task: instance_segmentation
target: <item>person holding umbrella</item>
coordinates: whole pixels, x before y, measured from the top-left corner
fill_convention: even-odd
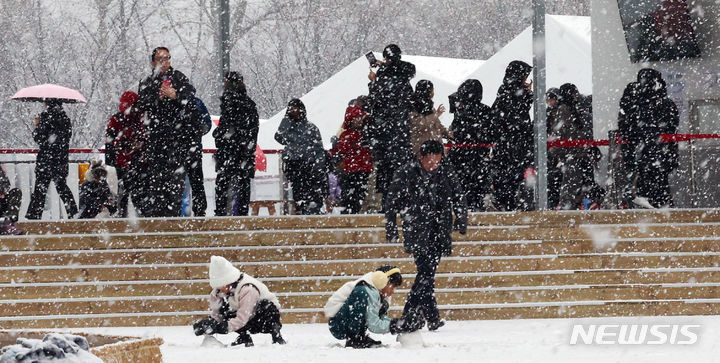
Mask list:
[[[35,173],[36,177],[34,189],[26,215],[26,219],[40,219],[44,208],[46,194],[50,181],[54,182],[59,195],[65,206],[68,218],[73,218],[78,212],[77,204],[71,191],[66,182],[68,174],[69,144],[72,133],[72,123],[62,107],[62,100],[53,98],[46,98],[44,102],[47,109],[34,121],[36,126],[32,136],[39,146],[39,151],[37,156]]]

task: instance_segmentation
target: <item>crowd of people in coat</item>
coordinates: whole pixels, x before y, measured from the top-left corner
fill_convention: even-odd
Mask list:
[[[202,136],[211,130],[211,120],[207,108],[195,94],[195,89],[184,74],[172,68],[170,52],[166,47],[157,47],[150,56],[152,74],[139,83],[138,92],[126,91],[120,96],[119,111],[110,117],[106,129],[105,164],[115,168],[119,182],[117,197],[109,189],[105,165],[93,163],[84,177],[85,181],[80,188],[79,208],[67,183],[70,139],[72,134],[72,125],[62,106],[62,102],[50,99],[45,101],[46,110],[37,117],[33,136],[39,147],[36,163],[34,188],[25,217],[30,220],[42,218],[49,182],[54,182],[64,206],[68,218],[94,218],[104,210],[120,217],[128,217],[128,204],[131,200],[139,217],[180,217],[185,181],[191,186],[193,216],[204,216],[207,207],[202,166]],[[225,76],[224,91],[221,100],[221,120],[213,134],[217,147],[215,157],[217,174],[215,216],[247,214],[250,195],[250,183],[255,171],[255,152],[259,120],[257,108],[248,95],[241,74],[229,71]],[[3,171],[0,181],[0,206],[10,217],[4,218],[2,233],[23,233],[16,226],[21,198],[17,189],[9,189],[9,183]]]
[[[388,45],[383,52],[383,59],[371,65],[367,94],[350,101],[340,133],[328,155],[323,153],[319,130],[307,120],[304,107],[298,99],[290,102],[287,114],[276,135],[276,140],[286,146],[283,157],[286,174],[293,187],[294,199],[301,214],[318,214],[328,191],[328,174],[335,174],[339,180],[343,213],[359,213],[366,198],[370,176],[375,175],[375,191],[383,195],[382,207],[385,211],[390,182],[403,166],[416,163],[421,145],[427,140],[435,140],[447,146],[443,162],[453,167],[471,210],[478,211],[534,210],[535,136],[530,111],[534,100],[532,84],[528,79],[533,67],[521,61],[513,61],[507,67],[503,82],[492,105],[483,104],[483,85],[476,79],[465,80],[449,98],[449,111],[455,115],[449,129],[443,126],[439,117],[447,111],[444,105],[435,106],[433,83],[428,80],[419,80],[413,89],[411,82],[415,75],[415,66],[403,60],[398,45]],[[668,96],[660,72],[645,68],[638,75],[638,82],[630,83],[620,103],[619,128],[624,167],[624,190],[623,208],[646,207],[651,208],[672,206],[667,174],[677,166],[677,144],[660,142],[660,134],[675,133],[678,122],[677,110]],[[581,95],[575,84],[567,83],[547,91],[547,133],[550,141],[561,140],[571,145],[552,144],[548,151],[548,208],[561,210],[600,209],[607,193],[595,180],[595,171],[601,156],[599,148],[591,143],[572,145],[575,141],[593,141],[592,95]]]
[[[476,79],[465,80],[449,98],[449,112],[455,116],[448,129],[438,119],[446,110],[444,105],[435,106],[433,83],[422,79],[413,87],[410,82],[415,76],[415,66],[403,60],[400,48],[392,43],[383,49],[383,58],[370,65],[368,93],[349,102],[341,130],[330,151],[324,149],[319,129],[307,117],[306,107],[300,99],[292,99],[274,138],[285,147],[282,154],[283,171],[292,188],[295,211],[300,214],[321,214],[334,180],[339,180],[343,213],[361,213],[374,174],[374,190],[382,195],[382,211],[391,201],[386,200],[394,177],[404,166],[417,164],[421,145],[431,139],[447,146],[442,163],[452,167],[471,211],[534,209],[533,186],[526,183],[534,176],[535,159],[533,121],[530,112],[534,98],[528,77],[533,67],[519,60],[509,64],[493,105],[483,104],[483,85]],[[130,199],[140,217],[180,217],[185,182],[191,186],[193,216],[204,216],[207,205],[203,182],[201,137],[211,129],[210,115],[186,76],[171,66],[169,49],[158,46],[150,56],[152,74],[140,83],[138,92],[128,91],[120,96],[119,111],[107,122],[105,163],[115,167],[119,181],[118,197],[106,192],[107,183],[98,166],[88,170],[88,186],[79,208],[66,182],[72,125],[60,101],[46,100],[46,110],[38,116],[33,136],[39,147],[34,188],[25,218],[40,219],[49,183],[53,181],[69,217],[94,218],[98,210],[109,209],[126,218]],[[667,176],[677,165],[677,144],[662,142],[660,135],[677,131],[679,117],[659,71],[642,69],[636,82],[629,83],[620,102],[618,126],[625,172],[619,175],[624,181],[623,207],[656,207],[673,206]],[[230,71],[225,78],[219,125],[212,134],[216,142],[216,216],[248,214],[250,184],[255,172],[255,153],[259,123],[258,112],[239,73]],[[550,147],[548,154],[548,204],[550,209],[599,209],[606,192],[595,182],[594,171],[601,155],[598,147],[579,147]],[[569,83],[547,91],[547,130],[550,141],[560,139],[568,141],[592,139],[592,97],[581,95],[575,85]],[[4,227],[5,234],[18,228]],[[6,225],[18,219],[6,218]]]

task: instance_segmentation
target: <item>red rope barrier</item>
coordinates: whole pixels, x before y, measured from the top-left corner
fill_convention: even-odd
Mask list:
[[[606,139],[594,140],[596,139],[577,139],[573,140],[563,139],[555,139],[547,142],[547,147],[568,148],[602,146],[609,146],[610,142]],[[680,142],[687,142],[692,140],[709,139],[720,139],[720,134],[661,134],[660,141],[665,143]],[[453,148],[491,148],[495,145],[491,143],[458,143],[454,144],[448,143],[444,147]],[[38,153],[39,149],[31,149],[0,149],[0,154],[34,154]],[[87,154],[104,153],[104,149],[76,148],[71,148],[68,153],[75,154]],[[282,153],[282,149],[269,149],[262,151],[266,154],[278,154]],[[217,149],[203,149],[203,153],[213,154],[217,152]],[[619,138],[615,140],[615,144],[622,144],[626,142]]]
[[[37,154],[39,151],[39,149],[31,149],[0,149],[0,154]],[[77,148],[72,148],[68,150],[70,154],[92,154],[103,153],[106,151],[103,149]],[[282,151],[282,149],[270,149],[262,151],[266,154],[280,154]],[[217,152],[217,149],[203,149],[203,153],[213,154]]]

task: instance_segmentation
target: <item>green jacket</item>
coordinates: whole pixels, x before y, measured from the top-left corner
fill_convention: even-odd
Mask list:
[[[350,336],[364,334],[366,330],[374,333],[381,334],[389,333],[390,323],[391,319],[385,315],[380,316],[381,301],[380,292],[363,281],[361,281],[356,286],[336,315],[329,320],[329,326],[331,334],[338,339],[345,339]]]

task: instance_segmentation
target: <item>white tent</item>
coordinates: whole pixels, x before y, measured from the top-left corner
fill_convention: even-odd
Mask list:
[[[532,64],[532,29],[528,27],[487,61],[418,56],[403,56],[403,59],[416,65],[417,75],[412,81],[413,85],[422,79],[431,80],[435,86],[435,103],[447,105],[447,96],[456,91],[457,87],[466,79],[472,78],[479,79],[484,87],[484,102],[490,105],[494,100],[508,63],[514,60],[522,60]],[[577,85],[581,93],[589,95],[592,91],[592,71],[590,38],[591,30],[589,17],[549,15],[546,17],[547,87],[559,87],[562,83],[570,82]],[[342,123],[345,110],[350,100],[367,93],[367,76],[369,69],[367,61],[364,55],[300,98],[306,105],[309,121],[315,123],[320,129],[325,146],[329,147],[331,137],[336,135]],[[274,149],[283,148],[274,139],[274,135],[285,113],[284,109],[261,123],[258,139],[259,146],[264,149]],[[448,126],[453,116],[447,113],[440,120]]]
[[[549,15],[546,18],[546,71],[548,88],[557,87],[565,83],[574,83],[582,94],[592,94],[591,32],[590,17]],[[521,60],[532,65],[532,28],[528,27],[504,47],[485,62],[467,78],[476,78],[482,82],[484,90],[483,102],[490,105],[494,102],[498,89],[502,82],[507,65],[514,60]]]
[[[349,101],[360,95],[368,93],[368,79],[369,67],[366,58],[362,56],[354,61],[329,79],[313,89],[301,98],[307,109],[308,119],[319,127],[325,146],[329,147],[331,137],[336,135],[343,121],[345,110]],[[414,56],[403,56],[403,59],[416,65],[416,76],[412,81],[413,86],[420,79],[427,79],[432,81],[435,87],[435,102],[447,105],[447,96],[457,90],[457,85],[481,65],[483,61],[475,60]],[[274,135],[285,113],[285,108],[272,117],[261,122],[258,139],[258,143],[262,149],[278,149],[283,147],[274,140]],[[446,114],[443,118],[445,122],[450,122],[451,118]]]

